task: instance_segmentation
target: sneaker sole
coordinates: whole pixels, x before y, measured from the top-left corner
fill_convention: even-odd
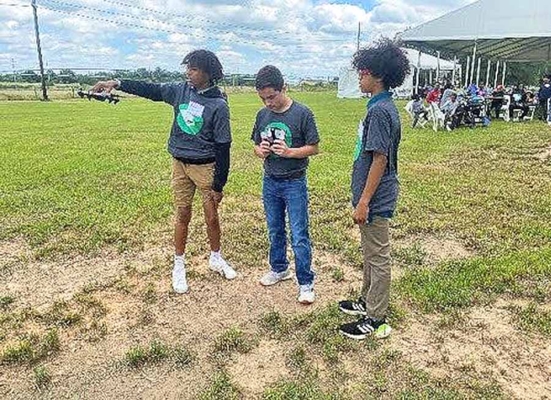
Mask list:
[[[350,310],[343,308],[339,307],[339,310],[345,314],[353,316],[366,316],[367,314],[367,312],[357,311]]]
[[[306,305],[310,305],[314,303],[315,300],[311,301],[304,300],[302,301],[298,301],[300,305],[301,304]]]
[[[273,283],[265,284],[263,282],[259,281],[260,284],[265,287],[276,285],[276,284],[281,282],[284,281],[292,279],[294,277],[291,275],[289,275]]]
[[[183,290],[178,290],[173,287],[173,291],[178,294],[184,294],[188,292],[189,291],[189,287],[182,291]]]
[[[339,333],[344,336],[351,339],[356,340],[364,340],[370,335],[364,334],[366,335],[353,335],[339,330]]]
[[[231,277],[226,276],[226,274],[222,271],[224,270],[220,270],[215,267],[211,266],[209,266],[209,268],[210,270],[219,274],[223,277],[228,280],[232,280],[236,278],[237,277],[237,273],[235,276]]]

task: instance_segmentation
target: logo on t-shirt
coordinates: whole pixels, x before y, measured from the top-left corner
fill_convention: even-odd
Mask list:
[[[177,116],[177,122],[182,131],[190,135],[195,135],[199,134],[204,124],[203,114],[204,110],[204,106],[198,103],[191,101],[189,103],[179,104],[179,112]]]
[[[262,140],[266,140],[272,144],[276,139],[280,140],[284,140],[288,148],[292,146],[292,134],[290,129],[285,123],[281,122],[271,122],[261,131],[260,135]],[[276,156],[278,155],[272,154],[270,156]]]
[[[364,122],[365,121],[361,120],[358,127],[357,137],[355,149],[354,154],[354,161],[356,161],[359,157],[361,153],[362,147],[364,128]]]

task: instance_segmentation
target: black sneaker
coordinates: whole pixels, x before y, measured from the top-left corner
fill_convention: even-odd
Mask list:
[[[375,320],[371,318],[363,318],[358,321],[341,325],[339,331],[341,334],[352,339],[358,340],[362,340],[372,335],[376,338],[380,339],[388,337],[392,330],[385,320]]]
[[[339,310],[346,314],[350,315],[359,316],[366,316],[367,314],[365,301],[359,297],[358,301],[343,301],[339,302]]]

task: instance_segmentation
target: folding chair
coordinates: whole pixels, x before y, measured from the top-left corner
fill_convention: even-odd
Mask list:
[[[408,115],[413,119],[414,116],[413,111],[413,100],[410,100],[406,105],[404,108]]]
[[[433,129],[436,133],[437,132],[439,128],[444,128],[445,119],[445,115],[440,109],[436,103],[430,103],[429,106],[429,115],[431,120],[432,120],[433,125]]]
[[[532,121],[534,117],[536,109],[536,106],[534,105],[530,105],[528,115],[527,114],[524,118],[525,121]]]
[[[520,121],[520,117],[523,112],[523,110],[521,109],[513,109],[512,112],[511,120],[515,122],[519,122]]]
[[[504,95],[503,102],[503,103],[501,107],[499,116],[505,120],[507,122],[511,121],[510,120],[510,112],[509,110],[511,102],[511,96],[509,95]]]
[[[408,102],[404,108],[412,120],[412,127],[415,122],[416,122],[416,117],[418,122],[415,124],[421,126],[421,128],[424,128],[427,122],[424,118],[417,117],[415,115],[413,111],[413,100],[412,100]]]

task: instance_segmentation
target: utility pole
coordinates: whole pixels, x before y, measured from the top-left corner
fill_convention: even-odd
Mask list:
[[[13,81],[15,85],[16,83],[16,75],[15,66],[15,62],[14,58],[11,58],[12,69],[13,73]]]
[[[49,101],[48,97],[45,78],[44,73],[44,68],[43,64],[41,48],[39,32],[38,20],[36,0],[31,0],[31,5],[33,9],[34,24],[35,28],[36,40],[38,56],[39,64],[41,79],[43,99],[45,101]]]
[[[358,22],[358,26],[357,41],[357,50],[361,49],[360,48],[360,40],[361,26],[361,22]]]

